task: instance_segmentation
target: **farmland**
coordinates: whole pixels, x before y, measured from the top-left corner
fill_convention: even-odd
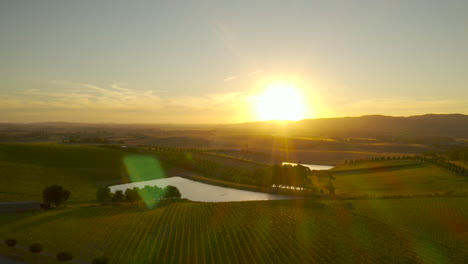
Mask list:
[[[153,210],[146,210],[133,206],[101,207],[96,206],[80,207],[42,213],[24,213],[10,214],[0,220],[0,236],[5,237],[13,236],[26,244],[39,241],[45,245],[45,250],[54,252],[63,248],[71,252],[79,259],[89,260],[96,256],[112,256],[112,263],[330,263],[395,263],[410,262],[433,263],[462,263],[468,256],[466,229],[457,236],[437,235],[437,232],[451,232],[450,227],[466,228],[466,198],[426,198],[436,202],[437,206],[420,208],[420,201],[405,207],[397,200],[387,201],[378,208],[394,208],[393,215],[412,218],[407,226],[398,225],[377,211],[368,209],[373,207],[361,201],[353,201],[357,210],[349,210],[342,206],[345,202],[285,201],[220,203],[177,203]],[[416,231],[410,229],[420,220],[415,217],[425,217],[427,213],[443,216],[449,211],[444,208],[450,208],[451,214],[443,222],[434,222]]]
[[[69,251],[76,259],[87,261],[99,256],[108,256],[112,263],[358,263],[463,263],[468,256],[468,224],[466,188],[467,178],[433,165],[415,161],[389,160],[337,166],[334,170],[336,179],[334,183],[341,198],[337,200],[330,197],[281,201],[206,203],[184,201],[170,203],[151,210],[127,203],[103,206],[95,201],[96,186],[108,182],[126,180],[123,159],[129,153],[116,148],[76,145],[38,144],[0,144],[1,185],[0,201],[39,200],[42,187],[57,183],[71,190],[72,198],[65,207],[47,211],[0,214],[0,239],[16,238],[21,248],[37,242],[42,244],[45,252],[54,254],[59,251]],[[392,199],[344,199],[343,193],[391,197],[405,194],[406,198]],[[200,155],[218,161],[228,160],[230,156]],[[17,252],[2,245],[0,253]],[[411,198],[416,194],[425,194],[433,197]],[[242,159],[231,159],[232,164],[241,164]],[[164,156],[164,151],[155,154]],[[258,166],[248,161],[249,166]]]
[[[68,187],[73,194],[69,202],[79,202],[95,200],[96,183],[103,181],[114,179],[120,179],[122,176],[121,153],[115,150],[89,146],[69,146],[53,144],[0,144],[0,196],[0,201],[31,200],[40,200],[41,191],[45,187],[54,184],[64,185]]]
[[[408,160],[400,160],[398,161],[385,161],[369,162],[353,165],[341,165],[333,169],[336,179],[334,183],[338,193],[345,194],[378,196],[393,195],[420,195],[424,194],[437,195],[448,193],[452,194],[455,193],[461,194],[468,193],[468,178],[456,174],[450,171],[435,165]]]

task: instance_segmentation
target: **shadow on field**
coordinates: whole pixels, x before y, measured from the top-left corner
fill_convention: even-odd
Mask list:
[[[368,168],[355,169],[345,170],[341,170],[333,171],[334,175],[348,175],[363,174],[370,173],[383,172],[390,171],[403,170],[408,169],[425,167],[427,165],[425,164],[422,163],[418,164],[412,164],[393,166],[387,166]]]

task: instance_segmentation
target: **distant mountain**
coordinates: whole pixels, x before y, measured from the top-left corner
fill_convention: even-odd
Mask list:
[[[223,128],[262,131],[280,131],[286,129],[291,133],[298,134],[335,137],[441,137],[468,138],[468,115],[458,114],[428,114],[426,115],[403,117],[397,117],[378,115],[372,115],[355,117],[308,119],[297,121],[270,121],[247,123],[232,125],[227,125]]]

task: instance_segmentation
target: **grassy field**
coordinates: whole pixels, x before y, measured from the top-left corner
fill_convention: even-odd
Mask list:
[[[121,178],[122,174],[122,153],[116,150],[101,147],[83,146],[72,146],[52,144],[0,144],[0,201],[37,200],[41,200],[41,191],[47,186],[54,184],[59,184],[70,190],[72,194],[70,198],[70,202],[78,202],[95,200],[96,187],[96,183],[102,181]]]
[[[368,263],[464,263],[468,256],[468,197],[438,197],[387,199],[341,200],[303,200],[215,203],[180,202],[151,210],[130,205],[114,206],[102,206],[95,203],[96,183],[122,178],[124,151],[102,147],[43,144],[0,144],[0,201],[39,200],[43,186],[59,184],[71,190],[71,201],[67,207],[54,210],[0,214],[0,241],[11,237],[18,239],[20,248],[36,242],[43,244],[45,252],[55,254],[59,251],[70,251],[76,259],[90,261],[97,256],[108,256],[113,263]],[[437,166],[410,161],[391,160],[336,167],[335,184],[338,193],[380,195],[406,195],[454,192],[468,192],[467,185],[468,178],[454,174]],[[26,261],[34,257],[20,249],[10,249],[1,245],[0,254],[15,252]],[[45,256],[42,263],[49,263]]]
[[[468,249],[468,197],[439,197],[435,198],[425,197],[419,198],[397,199],[373,199],[353,200],[334,202],[327,202],[327,204],[335,206],[342,206],[351,203],[353,208],[353,212],[357,214],[373,218],[389,226],[393,229],[400,229],[405,230],[419,236],[427,238],[434,241],[439,241],[446,245],[450,245],[455,247],[462,246],[466,252]]]
[[[336,188],[336,192],[340,194],[367,195],[416,195],[425,194],[468,193],[468,177],[461,176],[435,165],[422,163],[415,161],[395,161],[383,161],[369,162],[353,165],[342,165],[334,168],[336,180],[333,183]]]
[[[95,200],[96,184],[112,180],[121,179],[125,170],[122,160],[126,153],[116,149],[78,145],[38,144],[0,144],[0,201],[41,200],[41,192],[44,187],[54,184],[62,185],[70,190],[72,194],[69,202],[86,202]],[[439,167],[410,160],[389,160],[387,161],[373,161],[356,164],[340,165],[334,168],[336,179],[334,183],[337,193],[342,194],[365,195],[400,195],[462,193],[468,193],[468,178],[460,176]],[[218,162],[231,162],[233,166],[238,163],[254,166],[258,165],[233,159],[203,154],[210,159],[218,159]]]
[[[380,161],[371,161],[361,162],[354,164],[338,165],[331,169],[331,170],[336,172],[352,170],[367,169],[377,168],[382,167],[399,167],[413,165],[420,165],[421,163],[420,161],[412,160],[384,160]]]
[[[45,212],[8,214],[0,218],[0,238],[15,237],[24,246],[37,241],[44,245],[44,251],[51,252],[66,250],[72,253],[76,258],[90,261],[93,257],[104,255],[112,258],[113,263],[344,263],[462,263],[468,257],[466,229],[467,223],[466,206],[468,198],[424,198],[419,202],[403,204],[399,199],[381,201],[376,210],[369,201],[353,201],[355,209],[351,210],[341,206],[346,202],[283,201],[220,203],[175,203],[167,207],[148,211],[132,206],[84,207]],[[379,211],[386,208],[393,208],[387,212],[396,218],[409,219],[408,223],[395,221]],[[418,222],[425,221],[428,216],[434,221],[412,231]],[[438,235],[439,230],[445,230],[449,236]],[[460,230],[466,233],[455,234],[451,232]],[[437,215],[443,218],[440,222]],[[458,230],[450,229],[458,226]],[[429,206],[419,206],[425,203]]]

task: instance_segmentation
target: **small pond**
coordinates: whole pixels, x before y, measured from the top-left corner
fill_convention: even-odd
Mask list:
[[[263,200],[275,200],[294,199],[294,197],[257,192],[236,189],[212,185],[191,180],[176,176],[167,178],[123,184],[110,186],[111,192],[115,192],[117,190],[125,191],[126,189],[135,187],[142,188],[145,186],[157,186],[162,188],[171,185],[177,187],[181,193],[182,197],[193,201],[212,202],[244,201]]]
[[[310,168],[312,170],[327,170],[333,168],[334,166],[327,165],[323,165],[307,164],[299,163],[299,164],[306,167]],[[282,165],[297,165],[298,163],[284,162],[282,162]]]

